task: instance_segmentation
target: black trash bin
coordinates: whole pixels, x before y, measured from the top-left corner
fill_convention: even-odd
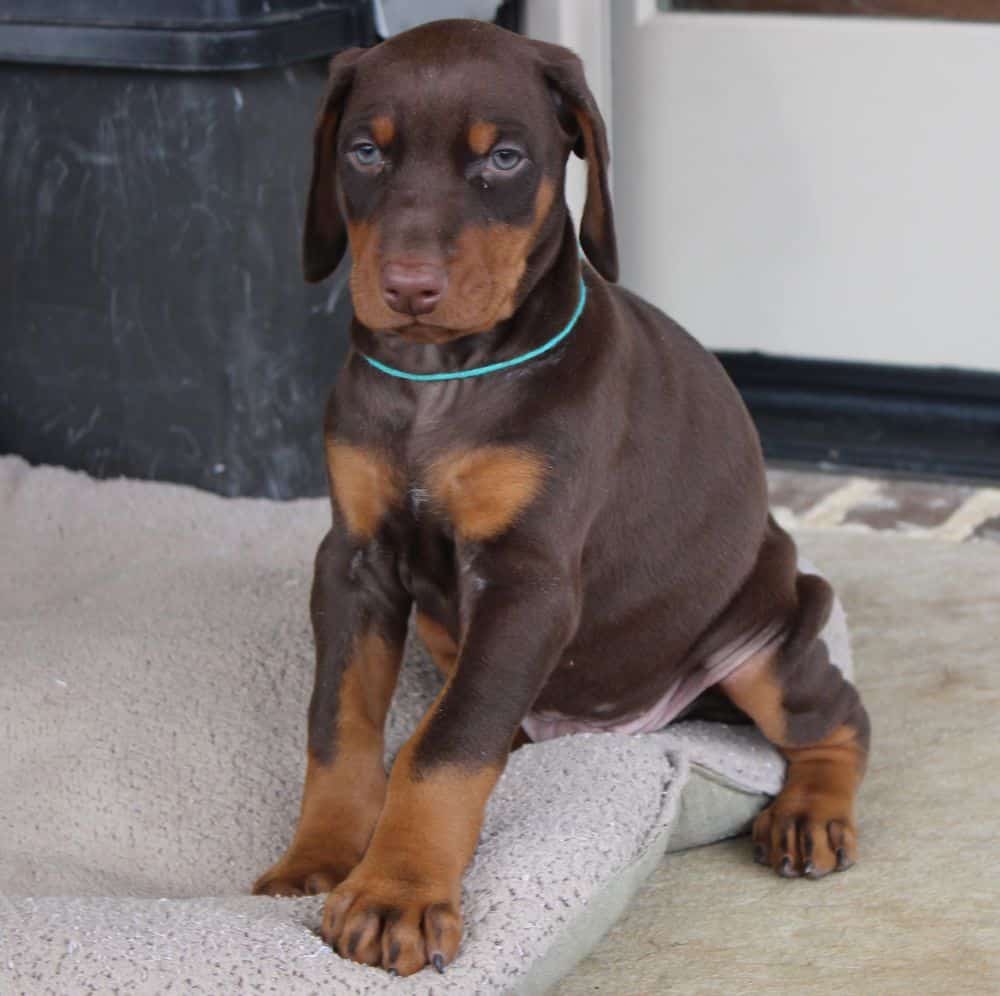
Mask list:
[[[342,278],[309,288],[300,277],[299,247],[312,126],[324,84],[327,56],[341,48],[375,41],[370,3],[327,0],[0,0],[0,452],[21,454],[32,462],[62,464],[101,476],[125,475],[188,483],[229,495],[297,496],[321,493],[325,487],[320,434],[323,402],[346,346],[349,305]]]

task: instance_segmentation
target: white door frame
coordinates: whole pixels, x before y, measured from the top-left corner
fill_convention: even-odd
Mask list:
[[[588,82],[606,122],[610,142],[612,125],[611,59],[612,45],[610,0],[526,0],[524,7],[525,20],[524,31],[530,37],[566,46],[576,52],[583,61]],[[567,177],[567,197],[573,216],[579,220],[585,196],[586,186],[585,167],[575,157],[571,157]]]
[[[1000,371],[1000,133],[1000,24],[877,18],[661,12],[654,0],[527,0],[527,30],[579,50],[613,136],[614,189],[623,282],[671,313],[708,346],[807,357]],[[579,205],[579,180],[574,175],[571,203]]]

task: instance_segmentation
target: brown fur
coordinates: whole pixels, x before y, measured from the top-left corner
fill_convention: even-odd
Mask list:
[[[587,192],[586,197],[588,204],[593,205],[587,214],[585,226],[581,231],[583,237],[596,242],[600,240],[608,222],[605,213],[606,198],[602,194],[600,187],[601,179],[598,170],[590,169],[587,176]],[[583,111],[577,111],[577,119],[580,127],[585,157],[589,162],[600,157],[591,116]]]
[[[395,763],[370,845],[327,902],[322,933],[345,957],[411,974],[429,961],[441,969],[455,956],[461,935],[460,876],[473,851],[487,797],[530,710],[550,711],[598,724],[642,714],[680,681],[698,677],[723,653],[765,631],[785,634],[778,648],[726,680],[723,690],[790,760],[786,788],[754,828],[760,856],[782,874],[818,875],[850,864],[855,852],[854,798],[868,748],[868,720],[856,692],[831,663],[821,636],[833,593],[822,579],[797,574],[795,543],[768,515],[763,453],[746,409],[716,360],[664,314],[615,285],[617,261],[605,128],[575,55],[477,22],[443,21],[336,58],[314,138],[314,167],[304,236],[305,276],[319,280],[338,265],[349,237],[352,250],[353,347],[331,395],[325,420],[334,504],[332,525],[317,554],[311,605],[318,663],[310,713],[306,801],[322,815],[303,817],[302,835],[321,837],[341,790],[335,771],[355,757],[374,780],[374,727],[395,679],[378,652],[355,654],[359,634],[375,633],[391,648],[401,645],[411,613],[448,681]],[[551,339],[577,307],[582,279],[587,303],[571,335],[544,355],[502,372],[440,384],[396,379],[366,363],[365,356],[412,373],[456,372],[518,358]],[[587,160],[588,184],[579,243],[562,194],[569,153]],[[382,284],[386,272],[434,282],[418,317],[395,310],[406,297]],[[391,111],[393,134],[382,161],[359,165],[348,150],[387,131],[377,120]],[[293,883],[336,884],[323,854],[312,871],[301,861]],[[352,841],[371,831],[370,787],[358,803]],[[510,166],[484,154],[500,141],[522,154]]]

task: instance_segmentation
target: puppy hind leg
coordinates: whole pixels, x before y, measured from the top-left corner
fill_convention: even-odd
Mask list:
[[[789,762],[784,787],[776,799],[757,819],[752,830],[756,859],[785,877],[818,877],[850,867],[857,857],[855,798],[866,767],[869,745],[869,720],[856,689],[831,662],[827,646],[820,635],[834,598],[830,585],[815,575],[799,575],[796,583],[797,611],[789,637],[779,647],[763,651],[720,684],[723,690],[742,711],[748,714]]]

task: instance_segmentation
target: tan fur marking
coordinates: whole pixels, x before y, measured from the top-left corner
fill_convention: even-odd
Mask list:
[[[404,335],[410,340],[424,342],[443,342],[464,335],[488,330],[512,315],[517,304],[517,291],[537,236],[555,201],[556,187],[550,179],[542,177],[536,195],[532,223],[523,227],[502,224],[467,228],[457,237],[449,270],[449,291],[435,310],[422,318],[421,325],[408,328]],[[378,232],[370,222],[349,221],[347,225],[353,263],[350,278],[352,302],[359,321],[374,331],[387,331],[412,326],[412,318],[393,312],[382,296],[380,277],[381,250]]]
[[[816,743],[798,746],[789,742],[781,688],[773,669],[780,650],[768,647],[722,683],[723,690],[739,708],[746,712],[788,761],[784,785],[776,800],[755,819],[752,835],[759,854],[757,859],[785,876],[805,875],[815,878],[854,863],[857,847],[854,800],[864,773],[867,755],[858,742],[856,730],[846,725],[838,726]]]
[[[481,120],[477,120],[470,127],[468,133],[468,143],[471,150],[477,155],[484,156],[489,152],[496,140],[498,133],[497,125]]]
[[[457,238],[458,252],[449,275],[465,311],[469,312],[470,331],[486,331],[512,315],[517,303],[517,291],[526,267],[527,259],[555,198],[555,186],[549,179],[543,178],[536,194],[533,219],[528,227],[519,227],[503,224],[467,229]]]
[[[449,452],[433,463],[428,472],[428,481],[431,494],[446,512],[459,536],[466,540],[483,540],[495,537],[507,529],[534,499],[542,487],[546,466],[541,456],[529,450],[511,446],[485,446],[477,449]]]
[[[384,797],[386,780],[384,773],[355,754],[353,761],[323,765],[310,754],[307,758],[307,769],[299,823],[290,852],[294,857],[286,872],[293,878],[292,866],[316,863],[332,866],[340,876],[346,875],[363,854],[379,814]],[[348,811],[352,816],[346,822],[341,816]],[[336,837],[332,831],[338,823]]]
[[[846,746],[826,757],[806,757],[800,752],[785,751],[789,763],[783,788],[776,800],[756,818],[752,832],[754,842],[760,852],[759,860],[770,865],[782,875],[802,874],[815,878],[852,865],[857,857],[857,835],[855,809],[856,793],[863,774],[863,756],[856,746]]]
[[[472,856],[479,838],[485,804],[500,774],[500,768],[495,766],[469,770],[456,766],[448,766],[417,778],[410,775],[391,784],[384,813],[378,829],[378,847],[371,856],[376,868],[384,860],[395,868],[405,868],[411,874],[415,870],[420,881],[445,886],[449,892],[459,886],[462,873]],[[410,757],[404,757],[403,771],[409,772]]]
[[[741,710],[751,717],[770,742],[780,746],[784,743],[787,723],[782,691],[773,673],[773,666],[779,649],[769,646],[755,654],[740,668],[721,683],[725,693]]]
[[[352,221],[348,220],[347,225],[352,255],[358,257],[363,256],[368,248],[374,232],[373,226],[368,221]]]
[[[849,726],[839,726],[818,744],[800,748],[790,747],[782,748],[782,752],[790,763],[787,786],[792,786],[796,772],[823,770],[829,774],[824,780],[825,794],[831,794],[846,799],[852,799],[863,777],[867,757],[858,745],[855,731]]]
[[[368,964],[390,965],[403,976],[419,970],[436,950],[447,964],[456,956],[462,936],[461,879],[478,842],[486,802],[502,770],[503,764],[472,766],[449,764],[417,772],[413,758],[450,685],[449,680],[400,752],[394,765],[382,813],[363,860],[330,896],[325,906],[321,934],[341,955]],[[373,908],[392,912],[381,925],[368,914]]]
[[[392,119],[384,115],[380,115],[372,119],[371,124],[371,128],[372,136],[377,144],[384,149],[391,144],[395,135],[395,126]]]
[[[426,772],[415,773],[414,756],[432,719],[447,693],[451,682],[450,677],[400,752],[394,765],[383,814],[378,826],[371,858],[376,862],[388,862],[396,868],[421,868],[420,878],[428,883],[446,884],[457,891],[462,874],[477,844],[486,802],[502,770],[502,765],[471,766],[443,765]]]
[[[444,626],[424,613],[418,612],[416,616],[416,626],[418,634],[430,653],[436,667],[446,677],[450,676],[457,662],[458,649],[456,644]]]
[[[369,631],[354,640],[350,663],[343,676],[339,695],[340,703],[338,718],[338,751],[355,726],[367,736],[373,733],[381,740],[384,721],[396,683],[400,658],[400,648],[391,646],[379,633]]]
[[[370,632],[355,639],[350,661],[341,681],[333,760],[325,764],[309,751],[299,821],[294,838],[284,857],[258,880],[253,890],[285,894],[304,887],[305,879],[312,877],[315,891],[326,891],[347,875],[363,855],[382,808],[387,782],[383,761],[383,727],[399,669],[402,648],[390,646],[378,633]]]
[[[334,496],[352,534],[362,539],[371,539],[391,506],[401,500],[402,490],[398,473],[381,454],[328,438],[326,446],[328,467]]]
[[[751,717],[770,742],[776,745],[790,764],[786,787],[791,788],[797,779],[795,772],[823,770],[830,773],[829,790],[832,794],[853,794],[862,778],[867,758],[866,752],[858,745],[856,732],[851,726],[841,725],[815,743],[802,745],[790,742],[787,735],[787,714],[784,707],[782,690],[773,670],[780,649],[771,647],[761,651],[736,672],[722,682],[722,689],[737,706]]]
[[[803,745],[790,742],[787,735],[787,713],[784,706],[782,689],[773,669],[781,648],[768,647],[751,657],[748,662],[721,683],[725,693],[741,710],[751,717],[770,742],[778,746],[785,757],[791,761],[815,762],[843,761],[845,751],[857,756],[857,764],[864,763],[864,753],[857,744],[856,730],[848,726],[840,726],[816,743]]]
[[[839,726],[815,744],[795,745],[787,738],[787,718],[780,685],[773,671],[779,649],[767,647],[722,683],[723,690],[739,708],[751,717],[770,742],[776,745],[789,764],[785,787],[781,797],[786,800],[798,795],[823,796],[842,808],[850,804],[864,773],[866,755],[857,742],[856,730],[846,725]]]
[[[375,228],[369,221],[348,221],[347,226],[352,263],[349,279],[349,284],[353,306],[360,321],[371,329],[393,328],[406,320],[390,310],[382,295],[379,271],[379,242]]]
[[[417,777],[412,776],[412,753],[418,734],[402,750],[394,766],[385,807],[365,857],[345,882],[327,899],[321,932],[342,956],[369,964],[391,965],[401,976],[420,970],[435,949],[449,963],[457,953],[462,936],[461,879],[478,843],[486,802],[499,776],[501,766],[472,769],[451,765]],[[383,925],[368,914],[372,908],[391,911]]]
[[[555,186],[551,180],[544,178],[540,181],[535,200],[533,235],[537,233],[549,212],[555,197]]]

